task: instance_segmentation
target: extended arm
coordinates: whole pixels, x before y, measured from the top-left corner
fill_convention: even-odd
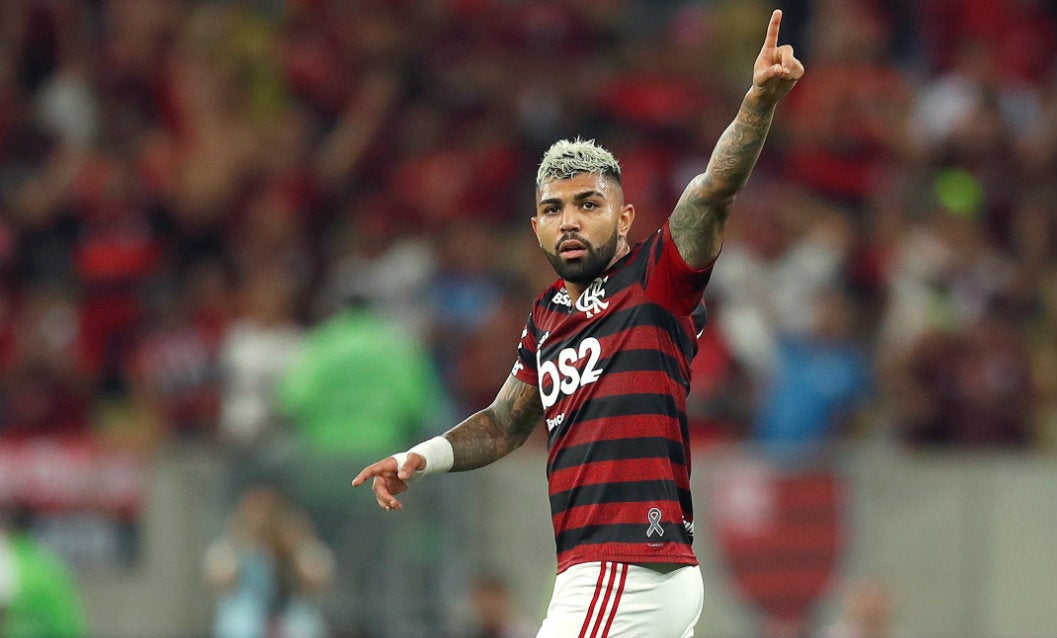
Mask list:
[[[759,156],[770,127],[776,105],[792,88],[805,71],[789,45],[776,46],[782,12],[776,10],[772,15],[764,45],[755,63],[752,86],[746,95],[735,118],[718,140],[705,172],[692,180],[680,198],[669,220],[673,239],[681,255],[690,266],[700,268],[709,264],[716,256],[721,246],[724,226],[735,197],[746,182]]]
[[[491,463],[505,456],[523,444],[543,416],[543,408],[538,389],[511,376],[504,384],[491,405],[471,416],[450,430],[444,435],[452,445],[454,456],[452,471],[462,471],[474,469]]]
[[[451,447],[452,460],[450,471],[463,471],[478,468],[498,460],[523,444],[543,416],[543,408],[537,388],[509,376],[490,406],[470,416],[443,435]],[[366,467],[352,482],[357,487],[373,477],[372,487],[377,501],[385,510],[402,509],[402,504],[393,496],[406,490],[408,481],[416,471],[428,470],[426,458],[412,449],[400,465],[393,455]]]

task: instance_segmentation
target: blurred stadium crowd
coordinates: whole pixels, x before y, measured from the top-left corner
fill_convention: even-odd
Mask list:
[[[309,450],[372,460],[450,425],[431,406],[459,415],[487,404],[508,372],[531,299],[555,277],[529,234],[536,162],[551,142],[563,137],[595,138],[621,159],[628,200],[637,206],[633,240],[660,226],[690,178],[704,169],[710,151],[746,91],[771,4],[756,0],[539,0],[17,0],[0,2],[0,442],[84,437],[144,451],[187,442],[214,447],[232,460],[234,485],[265,463],[275,442],[291,436]],[[858,437],[904,446],[1057,452],[1057,57],[1057,2],[1050,0],[785,0],[781,41],[793,44],[808,73],[782,106],[757,171],[738,201],[707,297],[711,316],[697,360],[689,414],[697,443],[750,442],[781,453]],[[340,465],[318,473],[345,484],[351,467]],[[332,482],[318,497],[333,502]]]
[[[293,0],[190,2],[170,0],[24,0],[0,5],[0,437],[93,433],[153,444],[180,436],[248,444],[279,425],[270,386],[291,363],[305,334],[351,299],[366,300],[391,324],[428,346],[454,406],[470,408],[486,403],[507,372],[530,299],[553,276],[528,235],[535,164],[548,144],[564,135],[596,138],[619,156],[639,238],[661,224],[690,176],[700,171],[744,92],[768,7],[762,2],[443,0],[438,2]],[[1057,442],[1057,107],[1055,3],[1040,0],[800,1],[786,2],[782,38],[795,46],[809,73],[781,110],[761,163],[736,210],[708,298],[713,316],[696,374],[692,414],[701,440],[822,441],[845,434],[882,436],[914,445],[999,446],[1053,450]]]

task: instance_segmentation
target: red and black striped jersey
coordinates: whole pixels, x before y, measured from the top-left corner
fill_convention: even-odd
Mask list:
[[[692,548],[693,510],[689,484],[691,465],[686,405],[690,384],[690,368],[703,318],[702,294],[712,269],[692,270],[679,255],[666,224],[590,284],[578,299],[571,299],[560,279],[537,297],[519,345],[513,376],[540,389],[548,431],[548,480],[559,572],[580,562],[603,561],[697,564]]]

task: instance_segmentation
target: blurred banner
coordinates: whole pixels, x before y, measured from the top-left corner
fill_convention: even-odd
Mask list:
[[[42,438],[0,442],[0,507],[19,510],[29,514],[28,524],[35,535],[79,567],[102,567],[129,566],[138,556],[140,513],[146,489],[147,459],[140,454],[101,446],[90,438]]]
[[[794,627],[799,632],[808,626],[811,613],[837,575],[845,545],[849,542],[850,526],[845,519],[846,485],[842,478],[824,464],[802,468],[787,468],[764,462],[749,456],[739,456],[717,465],[711,498],[709,535],[713,538],[729,581],[739,598],[756,610],[766,626]]]

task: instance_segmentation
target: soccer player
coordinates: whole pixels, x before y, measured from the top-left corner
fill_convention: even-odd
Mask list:
[[[692,547],[693,513],[689,489],[690,453],[685,408],[698,327],[694,316],[721,246],[725,221],[763,146],[777,104],[805,72],[789,45],[777,45],[782,12],[773,12],[754,70],[752,84],[735,118],[718,140],[706,171],[690,182],[664,227],[633,247],[627,239],[636,211],[624,198],[617,159],[591,141],[559,141],[546,152],[537,172],[536,213],[530,222],[540,245],[560,278],[536,298],[520,341],[513,370],[491,405],[439,436],[370,465],[352,481],[356,487],[371,479],[377,503],[386,510],[399,510],[403,505],[394,497],[420,476],[439,472],[471,470],[496,461],[520,446],[543,418],[547,424],[549,496],[556,539],[558,574],[549,608],[537,638],[621,636],[659,638],[692,636],[702,608],[703,584]]]

